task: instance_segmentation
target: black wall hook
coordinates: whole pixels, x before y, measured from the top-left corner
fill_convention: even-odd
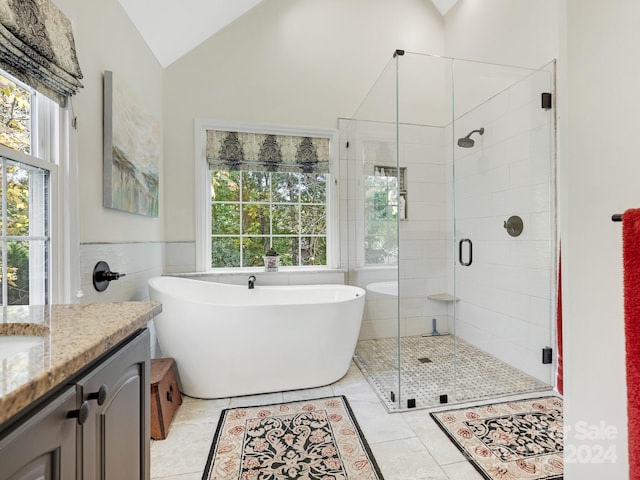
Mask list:
[[[95,289],[99,292],[106,290],[112,280],[117,280],[122,277],[127,275],[123,273],[111,272],[108,264],[104,261],[99,261],[95,266],[93,272],[93,284]]]

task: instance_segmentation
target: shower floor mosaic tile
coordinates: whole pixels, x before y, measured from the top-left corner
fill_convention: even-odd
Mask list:
[[[407,408],[407,401],[414,398],[416,408],[441,406],[441,396],[446,395],[449,404],[486,398],[495,398],[501,396],[547,390],[551,387],[462,340],[451,335],[440,336],[414,336],[401,338],[400,347],[402,361],[400,380],[402,388],[398,389],[398,343],[396,338],[373,339],[359,341],[354,356],[354,360],[389,411],[403,410]],[[395,402],[391,398],[391,392],[395,393]]]

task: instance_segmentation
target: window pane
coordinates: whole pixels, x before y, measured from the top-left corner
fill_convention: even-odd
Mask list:
[[[212,199],[216,201],[239,201],[240,195],[240,172],[212,171],[211,173]]]
[[[270,210],[268,205],[258,204],[247,204],[243,206],[242,233],[244,235],[270,235]]]
[[[232,234],[239,235],[240,213],[239,204],[222,204],[214,203],[212,206],[212,234]]]
[[[299,265],[299,242],[298,237],[273,237],[273,247],[280,255],[280,266],[295,266]]]
[[[378,264],[385,263],[386,254],[385,250],[386,244],[386,236],[365,236],[365,260],[367,264]]]
[[[11,241],[7,243],[7,278],[8,296],[7,303],[10,305],[27,305],[33,300],[31,303],[36,303],[36,299],[30,299],[30,286],[41,293],[46,291],[46,279],[43,274],[46,270],[46,265],[32,265],[30,269],[30,262],[36,262],[38,258],[42,263],[45,258],[45,242],[41,241]],[[44,303],[44,299],[40,299],[39,303]]]
[[[269,241],[268,237],[243,237],[242,241],[243,247],[243,266],[247,267],[254,266],[264,266],[263,257],[265,253],[269,248]]]
[[[324,234],[326,231],[326,210],[324,205],[307,205],[303,207],[301,217],[301,223],[302,233],[311,234]]]
[[[262,267],[264,263],[262,257],[269,248],[275,249],[280,255],[280,266],[326,265],[326,189],[327,175],[278,172],[266,172],[236,171],[232,172],[211,172],[213,201],[211,205],[212,237],[219,247],[218,254],[214,254],[213,266],[230,266],[238,263],[238,257],[232,260],[221,257],[236,251],[230,247],[232,240],[218,237],[222,235],[239,236],[242,248],[238,250],[241,258],[240,267]],[[237,195],[239,187],[242,194]],[[301,253],[301,244],[305,251]],[[299,237],[301,233],[306,237]]]
[[[301,265],[326,265],[327,261],[326,256],[326,237],[302,237],[301,242]]]
[[[326,190],[327,174],[302,174],[301,179],[301,203],[315,203],[326,204]]]
[[[272,191],[272,202],[281,202],[285,203],[294,202],[298,203],[298,194],[300,187],[299,174],[293,173],[271,173]]]
[[[242,199],[246,202],[269,202],[269,172],[254,172],[242,171]]]
[[[6,192],[7,224],[7,235],[14,236],[48,236],[46,217],[48,206],[48,172],[37,168],[12,162],[7,162],[7,188]]]
[[[212,259],[211,263],[212,267],[240,267],[240,237],[212,237]]]
[[[299,218],[298,214],[299,210],[299,205],[273,205],[273,234],[278,234],[289,235],[298,233],[299,225]]]
[[[30,124],[31,126],[31,96],[29,91],[19,86],[4,76],[0,75],[0,143],[12,149],[26,153],[30,153],[31,139]]]

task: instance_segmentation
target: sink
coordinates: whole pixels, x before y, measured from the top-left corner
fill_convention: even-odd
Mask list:
[[[42,347],[44,344],[44,338],[40,336],[26,335],[10,335],[8,336],[0,336],[0,361],[4,360],[4,359],[21,352],[25,352],[35,347]]]
[[[35,323],[9,322],[7,323],[0,323],[0,361],[11,356],[21,352],[25,352],[35,347],[43,347],[46,338],[50,332],[49,328],[45,325]]]

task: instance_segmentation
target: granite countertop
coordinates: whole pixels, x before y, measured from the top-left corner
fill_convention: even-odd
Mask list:
[[[0,307],[0,424],[60,384],[131,334],[143,327],[162,310],[161,305],[155,302],[125,302],[119,303],[59,305],[41,306],[10,306]],[[29,336],[22,345],[19,338],[15,338],[15,344],[9,338],[18,335]]]

